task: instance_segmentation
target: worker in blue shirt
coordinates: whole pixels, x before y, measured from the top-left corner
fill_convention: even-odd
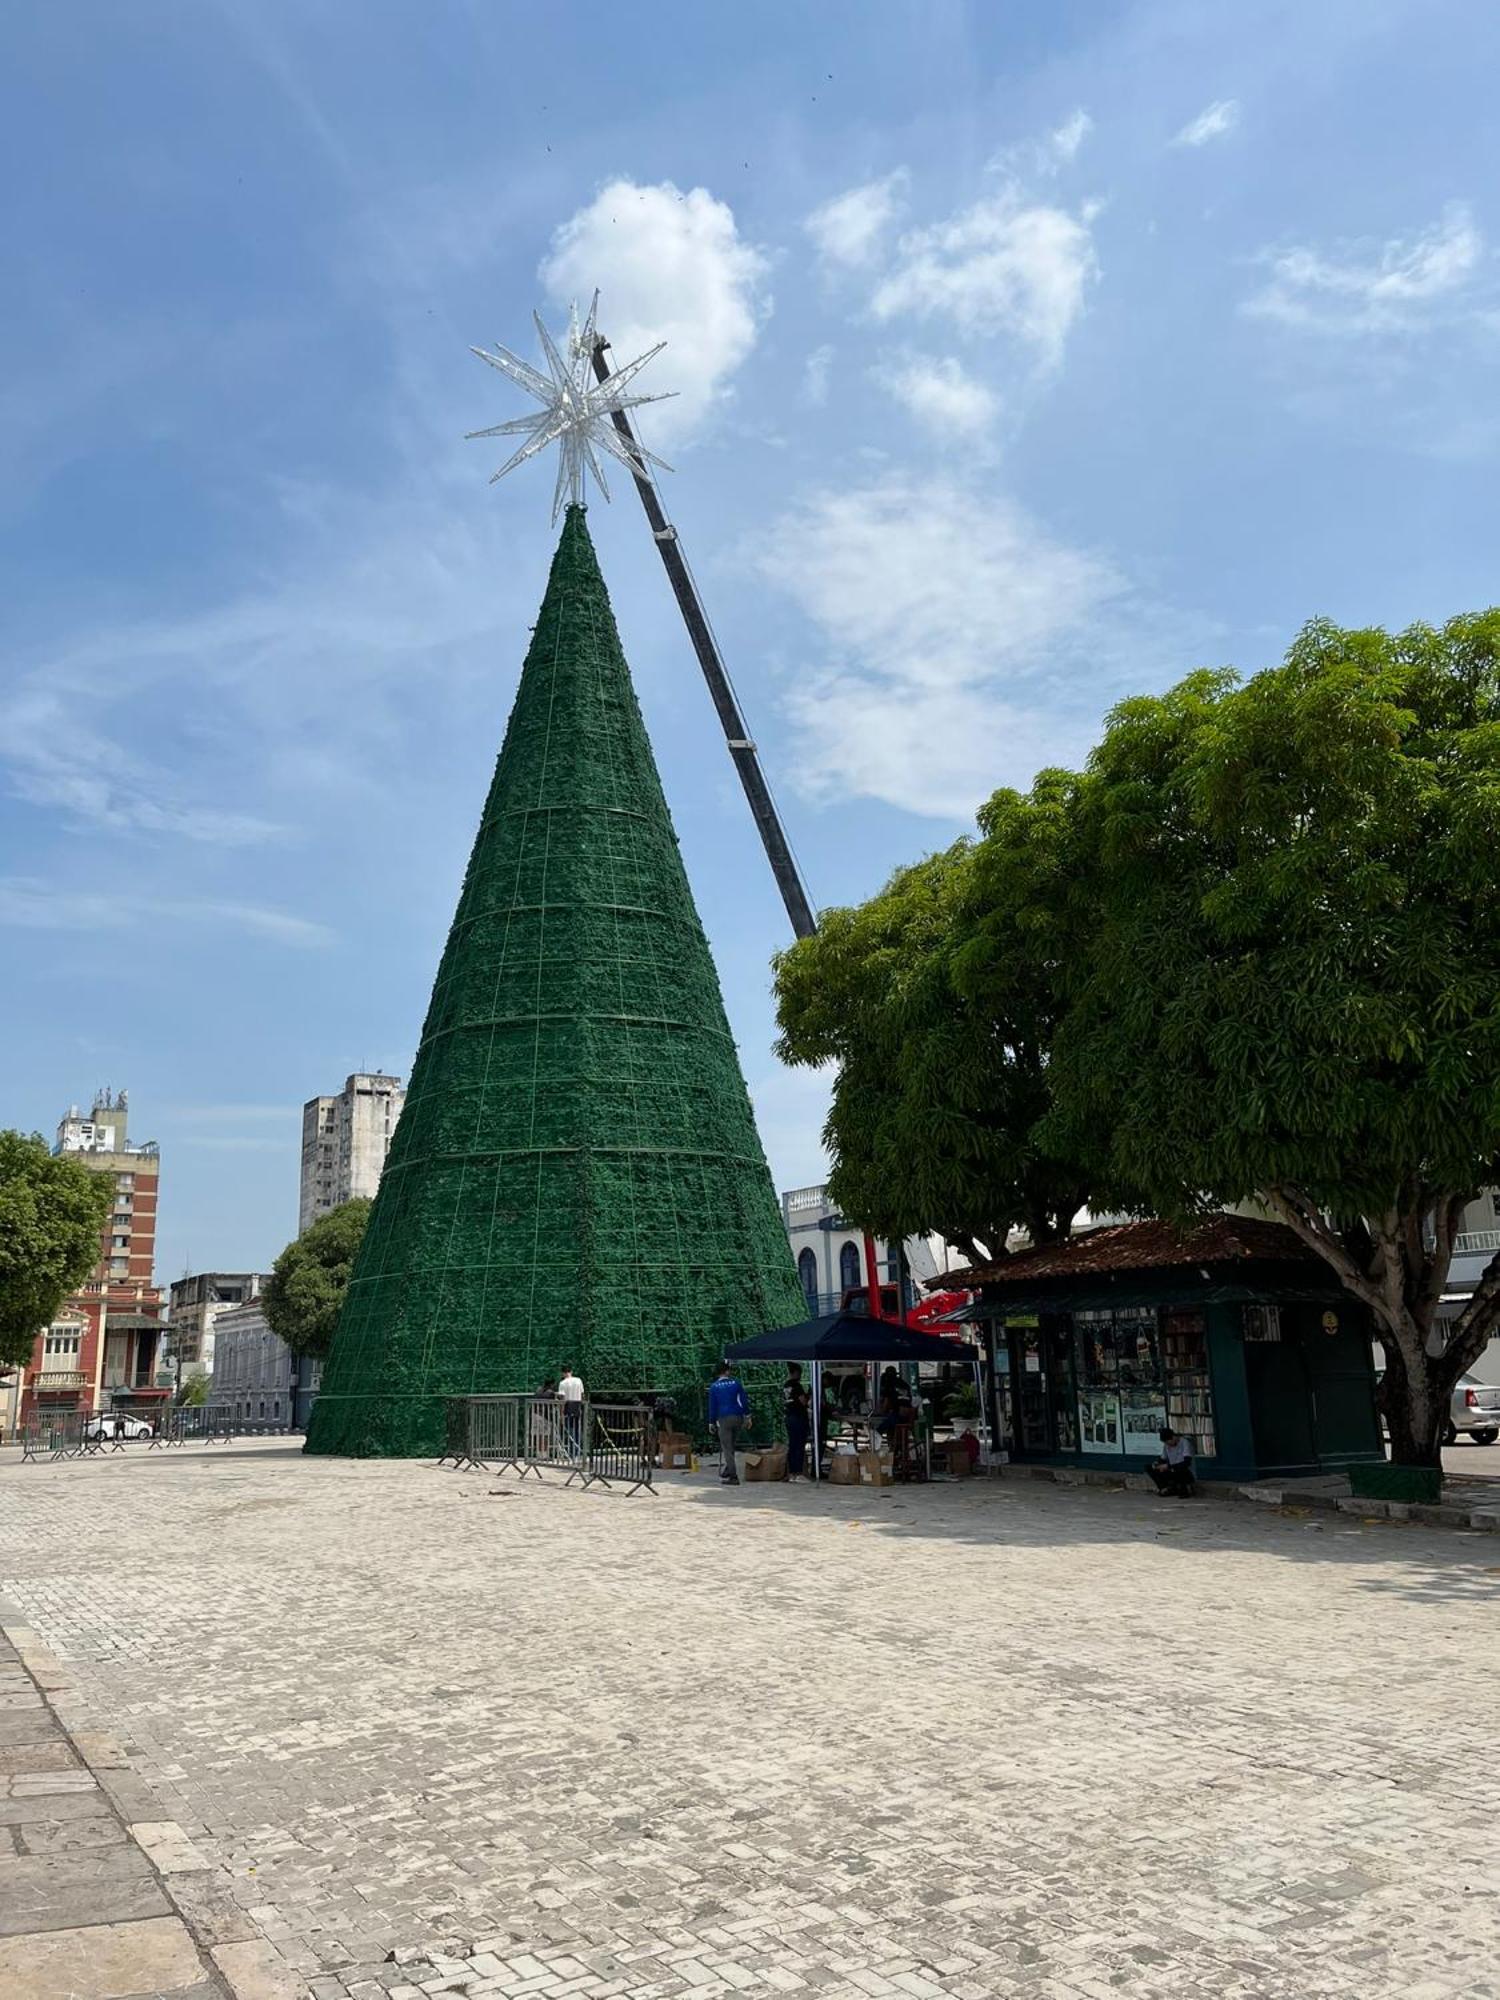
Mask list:
[[[722,1364],[718,1375],[708,1390],[707,1414],[709,1423],[717,1429],[720,1444],[721,1466],[720,1477],[724,1484],[740,1484],[735,1457],[738,1434],[749,1415],[749,1404],[745,1390],[731,1363],[726,1359]]]

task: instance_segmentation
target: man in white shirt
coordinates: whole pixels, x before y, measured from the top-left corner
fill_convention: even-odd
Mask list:
[[[583,1409],[586,1389],[570,1364],[565,1366],[558,1384],[557,1394],[561,1404],[564,1436],[570,1451],[576,1456],[581,1450]]]
[[[1196,1491],[1191,1443],[1170,1427],[1164,1427],[1159,1432],[1162,1448],[1162,1456],[1148,1465],[1147,1470],[1159,1493],[1173,1497],[1192,1497]]]

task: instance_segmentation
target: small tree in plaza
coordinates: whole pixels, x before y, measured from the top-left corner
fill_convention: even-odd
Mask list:
[[[1436,1463],[1452,1387],[1500,1324],[1500,1258],[1494,1259],[1451,1328],[1437,1317],[1463,1209],[1500,1169],[1500,611],[1397,634],[1309,624],[1281,666],[1241,684],[1230,674],[1195,674],[1163,697],[1124,703],[1092,760],[1082,809],[1100,924],[1076,974],[1054,1053],[1052,1135],[1103,1134],[1105,1180],[1144,1207],[1170,1214],[1255,1197],[1292,1229],[1372,1311],[1387,1358],[1386,1407],[1397,1461]]]
[[[372,1205],[368,1198],[357,1198],[332,1209],[286,1246],[274,1262],[272,1273],[261,1297],[268,1327],[296,1354],[322,1358],[328,1355],[358,1250],[363,1239]]]
[[[101,1235],[113,1201],[113,1177],[90,1169],[76,1156],[52,1154],[41,1136],[0,1130],[0,1365],[22,1366],[29,1362],[38,1330],[49,1322],[69,1293],[86,1279],[101,1257]]]

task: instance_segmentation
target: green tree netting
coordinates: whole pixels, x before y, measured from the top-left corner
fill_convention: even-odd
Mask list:
[[[568,513],[433,994],[406,1098],[309,1427],[307,1450],[332,1454],[415,1456],[441,1451],[445,1395],[532,1390],[573,1362],[592,1396],[662,1390],[693,1420],[725,1342],[805,1317],[805,1308],[711,962],[581,506]]]

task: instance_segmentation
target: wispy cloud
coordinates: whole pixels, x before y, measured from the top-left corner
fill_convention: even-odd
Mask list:
[[[1304,246],[1265,251],[1260,258],[1271,274],[1263,288],[1245,302],[1245,312],[1292,328],[1337,335],[1402,334],[1455,318],[1476,308],[1475,288],[1486,259],[1484,239],[1467,203],[1453,202],[1436,223],[1414,237],[1393,237],[1380,244],[1368,240],[1339,244],[1331,253]]]
[[[888,233],[906,206],[910,176],[904,167],[887,175],[853,188],[818,207],[805,220],[804,226],[826,267],[845,271],[866,269],[877,261]]]
[[[886,359],[873,372],[877,381],[923,425],[941,438],[977,438],[990,428],[999,413],[999,398],[991,388],[967,371],[956,358],[906,354]]]
[[[188,925],[216,931],[237,930],[266,941],[296,947],[318,947],[333,943],[336,934],[325,925],[279,909],[208,898],[175,898],[136,894],[125,888],[118,894],[59,888],[30,877],[0,878],[0,925],[43,930],[92,932],[147,929],[154,924]]]
[[[174,1125],[209,1125],[213,1126],[274,1123],[300,1124],[302,1110],[299,1104],[289,1103],[237,1103],[165,1104],[158,1107],[157,1117],[160,1124],[170,1120]]]
[[[783,516],[752,554],[760,572],[792,598],[825,639],[827,662],[785,698],[802,750],[797,782],[815,799],[861,794],[937,818],[965,817],[1000,782],[1026,783],[1038,765],[1083,753],[1112,642],[1101,636],[1101,621],[1128,596],[1126,581],[1107,558],[1060,544],[1010,500],[978,497],[946,478],[915,479],[894,474],[860,490],[817,493]]]
[[[804,365],[801,398],[808,407],[821,407],[827,402],[830,371],[835,357],[835,349],[832,344],[826,343],[817,347],[808,355]]]
[[[222,1133],[214,1134],[189,1132],[173,1135],[173,1151],[179,1148],[242,1153],[247,1152],[260,1152],[286,1155],[297,1146],[297,1138],[291,1134],[281,1137],[242,1133]]]
[[[1043,365],[1055,365],[1099,270],[1090,228],[1096,210],[1088,203],[1075,212],[1053,202],[1032,198],[1013,182],[944,221],[904,236],[894,262],[873,291],[871,310],[878,320],[942,318],[964,335],[1003,333],[1024,344]]]
[[[1172,146],[1197,148],[1234,130],[1240,121],[1241,107],[1236,99],[1215,100],[1179,130],[1171,142]]]

